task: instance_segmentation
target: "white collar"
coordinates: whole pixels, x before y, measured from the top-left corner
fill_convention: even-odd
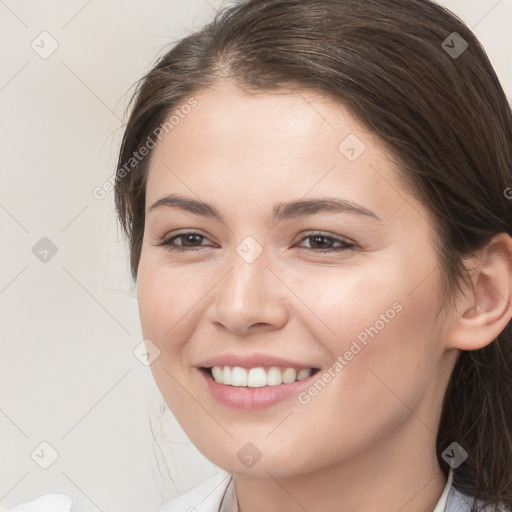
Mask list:
[[[453,479],[453,470],[454,469],[450,468],[448,477],[447,481],[440,498],[433,511],[434,512],[445,512],[447,502]]]
[[[185,512],[189,511],[200,512],[238,512],[238,505],[233,475],[221,470],[218,474],[194,488],[192,490],[159,508],[157,512]],[[434,512],[445,512],[447,502],[453,478],[453,469],[450,468],[448,478],[440,498],[433,511]]]

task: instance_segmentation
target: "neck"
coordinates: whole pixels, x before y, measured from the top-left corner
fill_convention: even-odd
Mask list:
[[[277,479],[271,476],[256,478],[244,475],[235,475],[234,479],[240,512],[255,512],[285,510],[289,512],[300,512],[318,510],[325,512],[381,512],[387,510],[414,512],[432,512],[439,500],[447,480],[438,463],[435,450],[435,434],[415,416],[411,416],[408,421],[399,428],[392,431],[385,440],[362,451],[351,458],[306,474],[295,475]]]

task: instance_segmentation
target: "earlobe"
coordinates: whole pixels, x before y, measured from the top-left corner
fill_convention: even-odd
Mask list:
[[[482,348],[491,343],[504,329],[512,317],[511,293],[512,289],[512,239],[507,233],[500,233],[491,239],[488,244],[479,252],[476,266],[471,272],[473,286],[472,293],[459,297],[457,309],[452,320],[452,324],[446,339],[446,348],[456,348],[460,350],[474,350]]]

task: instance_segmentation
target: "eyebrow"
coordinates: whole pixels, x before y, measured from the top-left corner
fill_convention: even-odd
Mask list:
[[[298,200],[285,203],[278,203],[274,208],[272,214],[272,219],[277,222],[285,219],[302,217],[319,213],[347,213],[370,217],[380,221],[382,221],[375,213],[368,209],[351,201],[343,199],[328,197],[315,198]],[[206,217],[213,218],[224,223],[223,216],[214,206],[202,201],[176,194],[171,194],[157,200],[147,211],[148,213],[162,208],[176,208]]]

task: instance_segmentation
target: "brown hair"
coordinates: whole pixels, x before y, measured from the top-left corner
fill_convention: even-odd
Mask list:
[[[130,172],[119,172],[169,115],[195,93],[221,78],[231,78],[247,91],[274,91],[296,87],[303,90],[316,90],[339,100],[391,150],[403,181],[433,216],[437,235],[436,244],[447,299],[454,297],[455,287],[467,277],[462,259],[485,245],[495,235],[501,232],[512,234],[512,202],[505,197],[505,190],[512,185],[512,127],[510,107],[497,77],[479,41],[462,21],[439,5],[426,0],[243,0],[219,12],[211,24],[178,42],[139,83],[121,147],[115,187],[116,208],[123,230],[129,241],[132,277],[136,280],[145,220],[145,187],[149,158],[142,159]],[[512,504],[512,322],[485,348],[460,353],[445,395],[437,439],[437,456],[446,475],[449,467],[440,454],[455,440],[468,454],[467,460],[454,471],[454,486],[467,495],[484,500],[484,505]]]

